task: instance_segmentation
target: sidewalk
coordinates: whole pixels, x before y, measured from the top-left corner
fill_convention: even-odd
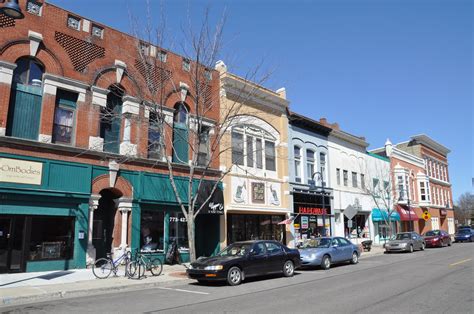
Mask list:
[[[4,274],[0,275],[0,306],[12,305],[67,297],[76,297],[90,295],[96,293],[108,293],[128,290],[132,289],[149,288],[162,285],[164,283],[183,280],[187,278],[184,265],[164,265],[162,275],[154,277],[150,275],[138,280],[136,279],[129,279],[123,276],[123,270],[119,272],[117,277],[111,276],[106,279],[97,279],[93,274],[91,269],[86,269],[14,274]]]
[[[361,256],[359,257],[363,258],[378,255],[384,254],[385,249],[384,249],[382,245],[372,245],[371,250],[368,252],[361,250]]]

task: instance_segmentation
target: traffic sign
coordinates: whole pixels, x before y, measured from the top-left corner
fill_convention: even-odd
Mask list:
[[[351,205],[348,205],[344,211],[344,215],[349,219],[351,219],[357,214],[358,210],[359,209]]]
[[[431,215],[428,211],[424,211],[422,217],[425,221],[427,221],[431,219]]]

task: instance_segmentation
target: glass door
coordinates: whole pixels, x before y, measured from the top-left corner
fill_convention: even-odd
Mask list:
[[[11,235],[11,220],[13,219],[7,218],[0,218],[0,273],[4,273],[7,272],[8,268],[9,254],[9,246]]]

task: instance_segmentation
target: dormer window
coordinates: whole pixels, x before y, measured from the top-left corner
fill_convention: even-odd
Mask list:
[[[76,16],[68,15],[67,24],[68,27],[76,30],[80,30],[80,22],[81,22],[80,18],[74,17]]]

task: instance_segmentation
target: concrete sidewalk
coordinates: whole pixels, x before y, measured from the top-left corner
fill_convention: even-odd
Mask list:
[[[378,255],[384,254],[385,250],[382,245],[372,245],[371,249],[369,252],[361,250],[361,256],[359,257],[363,258]]]
[[[175,281],[179,281],[187,279],[184,265],[164,265],[162,274],[159,276],[152,276],[147,272],[146,277],[139,279],[129,279],[123,276],[124,270],[119,271],[118,276],[114,278],[113,273],[108,279],[97,279],[93,274],[91,269],[86,269],[30,273],[8,274],[0,275],[0,307],[2,306],[34,302],[67,297],[76,297],[97,294],[109,293],[133,289],[149,288]]]

